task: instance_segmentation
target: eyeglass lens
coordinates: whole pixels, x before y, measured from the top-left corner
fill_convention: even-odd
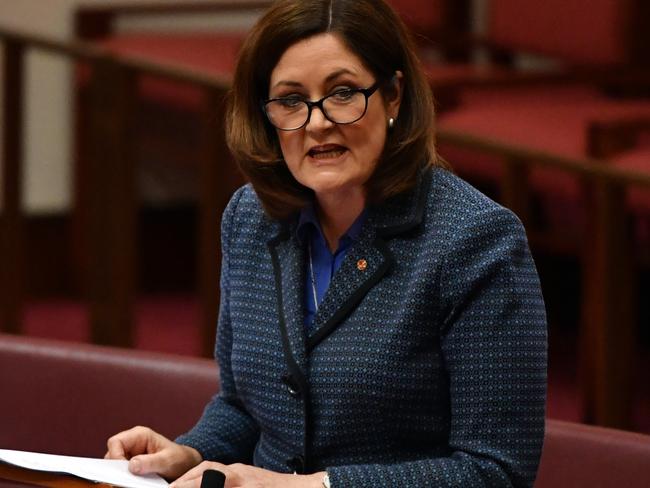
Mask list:
[[[334,93],[323,99],[320,104],[325,117],[334,123],[347,124],[357,121],[365,114],[367,103],[366,95],[360,92],[343,91]],[[266,112],[272,124],[282,130],[294,130],[300,128],[306,124],[310,116],[310,107],[306,101],[296,98],[275,99],[266,103]]]

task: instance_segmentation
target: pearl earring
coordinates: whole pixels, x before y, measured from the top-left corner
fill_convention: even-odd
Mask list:
[[[388,129],[393,129],[393,128],[395,124],[395,120],[392,116],[388,121]]]

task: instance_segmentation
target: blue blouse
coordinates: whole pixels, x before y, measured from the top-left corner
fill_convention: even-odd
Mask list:
[[[305,309],[304,322],[306,328],[310,333],[318,307],[324,296],[334,275],[340,267],[348,250],[360,234],[367,215],[366,209],[361,213],[346,232],[340,238],[338,247],[334,253],[330,252],[313,205],[309,205],[302,210],[299,216],[297,231],[300,241],[311,248],[311,259],[308,247],[305,252],[305,275],[304,298]],[[313,274],[315,288],[312,284],[312,270]],[[317,302],[314,302],[314,287]]]

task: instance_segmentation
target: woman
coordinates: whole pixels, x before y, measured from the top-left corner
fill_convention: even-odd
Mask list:
[[[216,351],[222,387],[193,429],[173,442],[146,428],[134,428],[108,440],[108,458],[129,458],[134,473],[158,472],[175,480],[174,487],[197,487],[206,468],[226,473],[226,487],[530,486],[534,480],[543,440],[546,368],[546,331],[543,301],[522,226],[513,215],[442,168],[433,146],[433,113],[431,96],[402,23],[382,0],[280,0],[260,19],[243,48],[234,81],[229,115],[228,142],[250,184],[236,191],[222,218],[222,291]]]

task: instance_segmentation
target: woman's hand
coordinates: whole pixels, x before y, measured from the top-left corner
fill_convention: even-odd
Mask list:
[[[214,462],[205,461],[186,473],[172,484],[169,488],[200,488],[203,472],[210,469],[217,470],[225,474],[226,478],[224,488],[323,488],[322,482],[325,472],[317,473],[310,475],[296,475],[279,473],[243,464],[236,464],[226,465]]]
[[[129,460],[129,470],[135,474],[141,474],[156,473],[166,478],[174,479],[201,463],[202,457],[199,452],[190,447],[177,444],[149,428],[138,426],[112,436],[107,442],[107,448],[106,459],[122,459]]]

